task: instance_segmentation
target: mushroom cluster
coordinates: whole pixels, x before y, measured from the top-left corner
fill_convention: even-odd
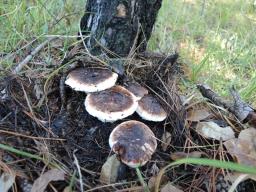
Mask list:
[[[69,73],[66,79],[65,84],[77,91],[81,91],[87,93],[84,104],[88,113],[103,122],[113,122],[127,117],[131,115],[136,111],[139,116],[143,119],[151,121],[162,121],[167,117],[167,113],[155,97],[149,94],[147,89],[136,82],[129,82],[124,85],[126,86],[116,85],[118,77],[117,74],[106,68],[94,68],[77,68]],[[149,160],[156,149],[157,145],[156,137],[149,127],[142,122],[131,120],[122,123],[115,127],[111,133],[109,139],[109,145],[114,152],[119,155],[121,161],[131,167],[138,167],[144,165]]]

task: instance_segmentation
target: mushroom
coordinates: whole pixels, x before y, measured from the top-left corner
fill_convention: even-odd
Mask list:
[[[93,116],[96,117],[103,122],[113,122],[117,120],[122,119],[132,114],[136,111],[138,104],[134,95],[129,91],[123,87],[121,86],[115,86],[111,88],[100,92],[97,92],[88,94],[85,100],[85,106],[88,113]]]
[[[148,161],[150,160],[152,155],[155,151],[157,147],[157,141],[155,136],[148,126],[141,122],[133,120],[127,121],[120,124],[116,127],[112,131],[109,138],[109,144],[111,148],[115,153],[119,155],[121,161],[130,167],[135,168],[142,166]]]
[[[140,100],[143,96],[148,94],[148,90],[144,87],[139,84],[140,83],[134,82],[127,82],[126,84],[126,88],[136,96],[137,100]]]
[[[161,105],[156,98],[150,95],[145,95],[142,99],[138,101],[138,107],[136,110],[136,111],[143,119],[151,121],[159,122],[164,120],[165,118],[166,120],[167,115],[166,111],[164,109]]]
[[[69,73],[66,79],[65,84],[70,86],[72,88],[77,91],[79,91],[88,92],[86,93],[101,91],[109,88],[115,85],[116,81],[117,81],[118,75],[114,73],[108,69],[104,68],[77,68]]]

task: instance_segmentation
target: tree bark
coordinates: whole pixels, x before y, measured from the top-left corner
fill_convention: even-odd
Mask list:
[[[141,52],[145,51],[149,39],[159,10],[161,6],[162,0],[87,0],[86,11],[81,20],[80,25],[83,35],[89,35],[90,37],[85,40],[86,45],[93,55],[99,55],[103,53],[113,56],[119,56],[123,57],[129,55],[130,52],[134,51]]]

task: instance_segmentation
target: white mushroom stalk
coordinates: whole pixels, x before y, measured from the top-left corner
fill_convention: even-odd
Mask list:
[[[134,82],[127,82],[125,87],[131,92],[134,94],[138,102],[138,100],[140,100],[143,96],[148,94],[148,90],[144,87],[139,84],[140,83]]]
[[[154,134],[147,125],[141,122],[132,120],[131,121],[127,121],[120,124],[114,128],[110,135],[109,140],[109,144],[112,150],[119,156],[121,161],[125,164],[132,168],[135,168],[138,177],[140,181],[143,186],[145,191],[149,192],[149,190],[146,183],[145,183],[141,173],[139,167],[144,165],[150,160],[152,155],[155,151],[157,147],[157,143],[156,138]]]

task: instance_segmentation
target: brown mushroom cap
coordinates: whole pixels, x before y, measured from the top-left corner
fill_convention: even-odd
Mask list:
[[[104,68],[77,68],[69,73],[66,79],[65,84],[69,85],[72,88],[77,91],[91,92],[95,92],[104,90],[114,86],[117,80],[118,76],[116,73],[114,73],[108,69]]]
[[[150,95],[145,95],[138,103],[138,107],[136,111],[143,119],[151,121],[162,121],[167,118],[167,114],[166,112],[156,98]]]
[[[144,87],[139,84],[140,83],[134,82],[129,82],[127,83],[126,84],[126,88],[135,95],[138,100],[140,100],[143,96],[148,94],[148,90]]]
[[[110,135],[109,140],[109,144],[112,150],[120,156],[121,161],[129,166],[134,168],[139,166],[143,166],[147,161],[149,161],[152,155],[155,151],[157,147],[157,141],[155,136],[148,126],[141,122],[132,120],[131,121],[127,121],[120,124],[114,128]]]
[[[135,112],[138,105],[134,95],[122,86],[115,86],[111,88],[100,92],[91,93],[87,95],[85,102],[85,106],[88,113],[95,117],[104,122],[111,122],[115,121],[119,119],[122,119],[134,113]]]

